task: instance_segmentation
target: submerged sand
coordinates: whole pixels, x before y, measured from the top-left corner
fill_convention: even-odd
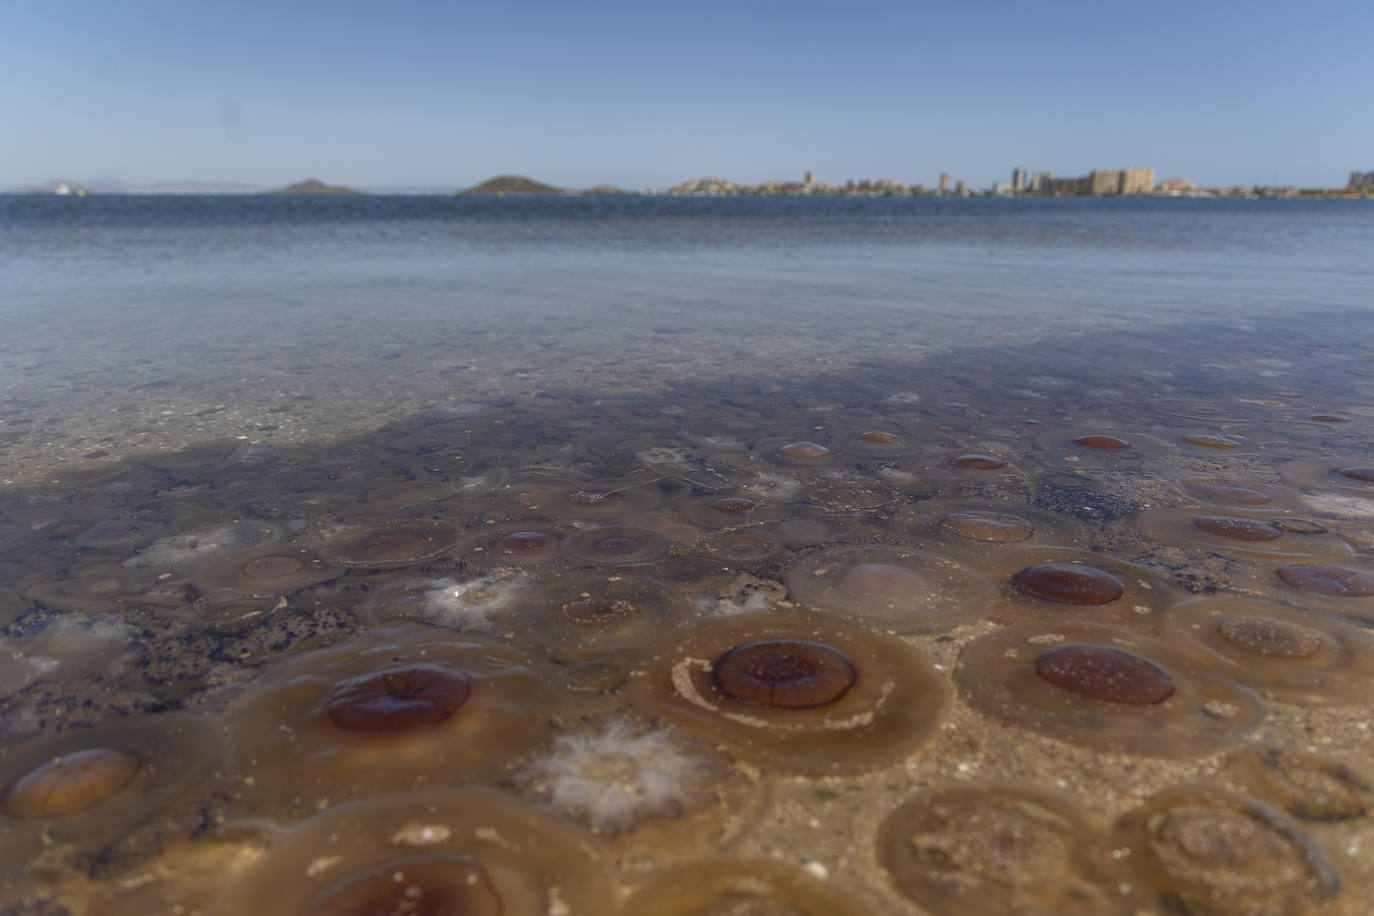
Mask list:
[[[370,377],[348,398],[273,383],[101,401],[70,424],[13,438],[4,504],[3,779],[7,785],[53,757],[122,742],[161,771],[70,812],[3,814],[0,913],[306,912],[311,895],[381,862],[427,854],[477,862],[513,912],[605,912],[666,913],[1360,913],[1374,876],[1369,686],[1374,680],[1371,538],[1374,486],[1364,479],[1374,421],[1363,353],[1328,350],[1329,325],[1260,319],[1150,332],[1061,331],[1007,345],[941,347],[904,356],[878,337],[806,363],[770,358],[767,342],[711,349],[701,364],[674,363],[676,329],[661,332],[662,366],[496,356],[422,375]],[[793,711],[711,692],[722,646],[792,638],[842,649],[863,676],[841,698]],[[322,711],[341,684],[408,662],[464,672],[472,692],[442,722],[360,739]],[[1006,688],[1029,646],[1109,645],[1151,660],[1170,677],[1171,695],[1148,702],[1101,701],[1030,678]],[[1220,615],[1300,622],[1325,655],[1253,640],[1210,649],[1178,617],[1212,601]],[[1104,570],[1122,584],[1121,597],[1087,605],[1037,597],[1013,584],[1018,571],[1047,562]],[[960,511],[1014,515],[1033,533],[1022,541],[967,538],[942,522]],[[1217,536],[1195,525],[1202,516],[1285,522],[1269,540]],[[1279,569],[1337,566],[1314,591]],[[565,609],[601,588],[611,597],[570,624]],[[568,847],[561,864],[522,837],[526,829]],[[337,834],[376,836],[369,848],[335,848]],[[1240,488],[1268,502],[1229,502],[1217,492]],[[300,903],[273,899],[310,877]],[[1122,448],[1084,447],[1086,437],[1115,437]],[[1019,654],[988,641],[1021,635]]]

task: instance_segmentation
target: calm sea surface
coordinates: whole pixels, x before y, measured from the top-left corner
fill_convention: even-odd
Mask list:
[[[1323,326],[1338,353],[1359,347],[1374,280],[1374,210],[1363,202],[1226,200],[498,199],[377,197],[20,197],[0,197],[0,312],[7,329],[0,342],[0,404],[51,427],[65,415],[88,425],[114,400],[145,390],[176,417],[232,401],[243,411],[270,410],[266,388],[310,395],[317,408],[333,394],[329,422],[353,428],[390,409],[366,391],[384,385],[390,403],[410,407],[455,397],[492,396],[503,379],[520,372],[525,389],[551,385],[594,393],[661,387],[687,378],[804,375],[875,360],[910,361],[949,349],[1058,340],[1051,352],[1090,332],[1145,333],[1218,321],[1301,322],[1315,332]]]
[[[1368,201],[277,197],[8,197],[0,205],[0,916],[218,916],[450,911],[593,916],[762,912],[814,916],[1040,912],[1087,916],[1188,912],[1342,916],[1366,913],[1374,880],[1374,731],[1374,208]]]

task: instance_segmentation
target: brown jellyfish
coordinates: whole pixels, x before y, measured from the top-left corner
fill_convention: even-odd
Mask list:
[[[983,616],[992,595],[991,583],[976,571],[944,556],[919,549],[879,545],[864,545],[828,548],[810,554],[787,570],[784,579],[793,598],[805,605],[845,616],[865,624],[903,632],[927,632]]]
[[[988,916],[1034,913],[1091,916],[1131,913],[1130,901],[1117,890],[1121,881],[1106,840],[1105,826],[1065,797],[1047,791],[1021,787],[960,787],[922,793],[894,810],[884,822],[877,839],[879,860],[904,896],[938,916],[958,916],[975,911]]]
[[[1101,605],[1113,602],[1122,596],[1124,589],[1120,580],[1107,571],[1086,564],[1066,563],[1040,563],[1026,567],[1014,574],[1011,580],[1013,591],[1028,597],[1061,604],[1078,605]]]
[[[631,678],[629,702],[644,715],[673,721],[768,767],[815,773],[860,769],[902,759],[932,738],[949,696],[948,687],[926,660],[900,640],[814,618],[748,613],[706,621],[661,645],[656,656]]]
[[[1368,778],[1340,761],[1324,756],[1277,746],[1254,746],[1240,751],[1231,758],[1229,770],[1260,799],[1302,820],[1325,822],[1347,821],[1365,817],[1374,803],[1374,788]]]
[[[976,541],[994,543],[1018,542],[1027,540],[1035,535],[1036,529],[1030,521],[1020,516],[984,510],[966,510],[947,514],[941,520],[941,527],[954,535]]]
[[[878,422],[871,425],[857,428],[852,432],[845,433],[836,439],[836,448],[847,454],[865,458],[891,458],[909,454],[919,446],[916,440],[907,433],[890,424]]]
[[[1258,724],[1266,710],[1253,692],[1230,678],[1188,661],[1155,639],[1095,624],[1067,622],[1052,626],[1032,624],[1008,626],[965,647],[954,678],[973,707],[994,718],[1068,742],[1111,751],[1162,757],[1187,756],[1217,747]]]
[[[208,795],[227,754],[221,734],[207,721],[174,712],[107,721],[91,727],[74,727],[60,733],[0,746],[0,850],[8,861],[23,862],[46,844],[69,845],[74,852],[92,855],[143,826],[169,815],[172,809],[201,793]]]
[[[688,606],[656,582],[625,571],[599,570],[548,578],[524,591],[504,622],[507,629],[565,661],[596,656],[612,650],[639,648],[657,640],[666,630],[682,626],[694,614]]]
[[[222,895],[208,910],[209,916],[371,916],[375,914],[471,914],[475,916],[547,916],[551,913],[590,914],[615,912],[615,891],[607,876],[603,856],[591,836],[505,793],[477,788],[429,790],[338,804],[296,826],[250,867],[232,876]]]
[[[1363,912],[1364,896],[1345,892],[1336,868],[1311,839],[1281,813],[1261,803],[1211,786],[1188,786],[1171,789],[1119,818],[1113,832],[1113,845],[1125,852],[1125,861],[1144,891],[1169,909],[1180,912],[1236,916],[1331,916]]]
[[[680,510],[683,517],[694,524],[712,530],[726,529],[731,530],[787,517],[779,505],[750,489],[723,493],[718,492],[691,498],[683,503]]]
[[[1374,494],[1374,463],[1363,457],[1353,457],[1346,459],[1333,459],[1327,458],[1295,460],[1282,464],[1278,469],[1285,482],[1302,489],[1331,490],[1364,495]]]
[[[991,471],[1004,469],[1008,466],[1008,462],[1000,457],[977,453],[965,453],[949,459],[950,466],[958,470],[983,471]]]
[[[253,806],[272,805],[274,798],[302,804],[311,793],[334,797],[395,790],[432,781],[477,782],[499,776],[507,761],[525,751],[546,727],[548,716],[559,709],[552,672],[518,650],[473,636],[451,637],[379,631],[368,638],[282,660],[233,703],[223,718],[246,764],[242,773],[244,794],[254,796]]]
[[[776,916],[869,916],[870,910],[855,900],[853,895],[833,886],[798,867],[771,860],[710,859],[664,872],[636,890],[626,903],[622,912],[639,916]]]
[[[1283,517],[1272,511],[1241,514],[1240,510],[1221,512],[1188,508],[1155,510],[1143,513],[1134,522],[1146,538],[1160,544],[1187,549],[1231,553],[1281,555],[1297,557],[1349,553],[1349,547],[1337,536],[1328,532],[1326,528],[1303,520]]]
[[[26,599],[39,601],[53,609],[88,615],[102,614],[123,606],[137,605],[170,608],[186,604],[187,597],[184,579],[161,579],[148,570],[101,563],[79,566],[59,577],[40,582],[25,588],[22,593]]]
[[[1104,434],[1090,434],[1073,438],[1074,444],[1082,448],[1103,451],[1123,451],[1131,448],[1131,443],[1127,440]]]
[[[311,550],[278,544],[268,544],[233,552],[204,564],[192,576],[191,583],[208,596],[219,599],[268,597],[284,595],[327,580],[341,574],[340,570],[326,563]]]
[[[500,492],[502,502],[519,512],[564,523],[574,520],[608,522],[625,520],[656,510],[663,501],[663,492],[658,485],[660,475],[642,473],[614,479],[588,480],[569,475],[544,472],[529,475],[532,479],[505,483]]]
[[[1225,514],[1235,511],[1243,513],[1269,513],[1278,514],[1298,506],[1298,494],[1285,487],[1268,484],[1259,484],[1254,481],[1217,477],[1198,477],[1179,480],[1174,486],[1181,494],[1195,501],[1219,508],[1223,513],[1209,513],[1200,511],[1196,514]]]
[[[989,555],[983,567],[990,575],[1003,577],[1005,584],[1000,598],[987,611],[994,619],[1051,621],[1078,619],[1134,628],[1150,628],[1178,591],[1154,572],[1100,553],[1067,549],[1030,548],[1004,550]]]
[[[1340,618],[1271,602],[1227,596],[1217,596],[1180,603],[1168,611],[1161,622],[1161,636],[1180,649],[1191,649],[1193,655],[1258,690],[1264,697],[1301,703],[1344,703],[1360,701],[1374,682],[1374,635]]]
[[[966,498],[938,499],[921,501],[899,516],[897,525],[920,541],[935,540],[953,554],[964,554],[981,559],[988,553],[1001,553],[1009,548],[1049,546],[1084,543],[1088,542],[1088,528],[1080,522],[1020,502],[1006,499]]]
[[[1346,599],[1366,599],[1374,597],[1374,572],[1335,564],[1295,564],[1278,567],[1275,572],[1279,580],[1299,592],[1327,598]]]
[[[165,525],[156,521],[133,518],[127,519],[116,518],[105,520],[94,525],[77,534],[73,541],[79,546],[99,550],[124,551],[144,547],[162,537],[165,532]]]
[[[562,530],[550,523],[523,521],[484,526],[463,539],[453,553],[462,557],[470,565],[486,571],[508,567],[536,567],[567,561]]]
[[[1071,430],[1049,430],[1035,437],[1040,459],[1053,466],[1081,468],[1119,468],[1135,466],[1144,458],[1164,455],[1178,450],[1175,444],[1134,431],[1128,432],[1110,431],[1100,428],[1079,429]]]
[[[680,549],[685,554],[698,554],[734,567],[758,567],[778,560],[784,552],[781,544],[759,533],[740,531],[712,534],[683,545]]]
[[[661,532],[647,528],[619,526],[608,526],[581,530],[569,537],[566,543],[568,552],[581,559],[603,564],[624,565],[637,565],[652,562],[667,554],[672,541]]]
[[[1183,444],[1211,451],[1230,451],[1238,449],[1245,445],[1244,440],[1230,436],[1205,432],[1196,432],[1180,436],[1179,441]]]
[[[773,454],[786,463],[797,465],[824,463],[832,457],[832,452],[828,447],[811,441],[801,440],[783,443],[774,449]]]
[[[892,487],[875,474],[853,470],[830,470],[816,473],[807,480],[804,492],[805,499],[813,505],[829,511],[862,512],[874,511],[888,505],[895,497]]]
[[[408,520],[386,522],[349,529],[331,538],[322,549],[321,554],[329,562],[340,566],[373,569],[397,568],[417,564],[440,555],[450,549],[458,539],[457,529],[446,523],[423,520]]]

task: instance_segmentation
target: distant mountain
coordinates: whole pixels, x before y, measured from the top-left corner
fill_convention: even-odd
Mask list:
[[[544,184],[523,176],[504,175],[495,177],[473,187],[456,192],[461,195],[561,195],[569,193],[565,190]]]
[[[362,192],[343,186],[335,186],[324,184],[316,179],[310,178],[298,183],[263,193],[285,195],[324,195],[357,194]]]
[[[633,193],[610,185],[599,185],[581,192],[585,196],[604,196],[625,195]]]

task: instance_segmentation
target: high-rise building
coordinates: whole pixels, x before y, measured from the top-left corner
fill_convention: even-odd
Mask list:
[[[943,193],[949,193],[951,177],[949,173],[941,173],[939,180],[939,190]]]
[[[1017,193],[1024,192],[1027,188],[1027,170],[1024,168],[1013,168],[1011,186],[1013,191]]]
[[[810,171],[806,171],[804,179],[804,186],[808,188],[814,187],[815,183],[815,179],[814,172]]]
[[[1119,193],[1124,195],[1147,194],[1153,193],[1155,186],[1155,171],[1151,169],[1125,169],[1120,172]]]
[[[1053,180],[1052,172],[1045,170],[1036,172],[1033,176],[1031,181],[1030,190],[1039,192],[1048,190],[1047,184]]]
[[[1122,173],[1118,170],[1095,170],[1090,173],[1090,194],[1095,196],[1108,195],[1115,195],[1121,193],[1121,181]]]
[[[1093,193],[1093,183],[1092,176],[1087,176],[1072,178],[1054,178],[1045,173],[1037,189],[1042,192],[1056,195],[1075,196],[1085,196]]]
[[[967,186],[965,180],[958,180],[955,185],[955,193],[962,196],[967,194]]]
[[[1352,190],[1357,189],[1374,188],[1374,171],[1362,172],[1355,171],[1351,173],[1348,188]]]

